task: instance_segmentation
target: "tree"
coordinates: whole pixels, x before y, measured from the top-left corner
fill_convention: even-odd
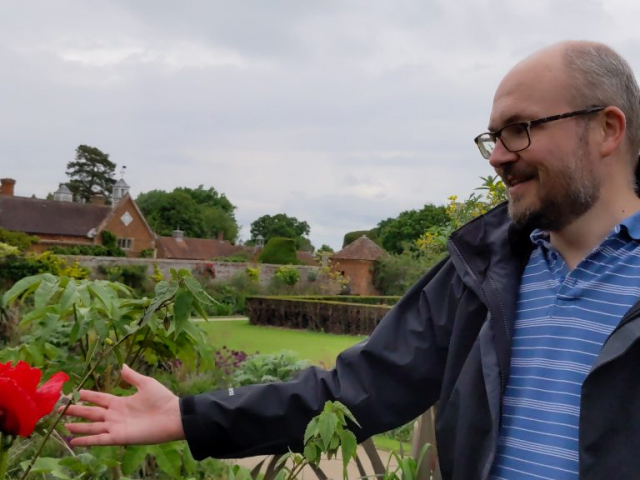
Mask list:
[[[109,160],[109,155],[96,148],[85,145],[79,145],[76,150],[75,161],[68,162],[66,175],[70,178],[70,182],[67,184],[77,201],[81,201],[86,203],[90,202],[91,196],[97,194],[102,195],[108,199],[111,196],[115,182],[114,175],[116,164]]]
[[[161,190],[153,190],[139,195],[136,201],[152,229],[160,235],[169,236],[176,229],[184,230],[186,236],[194,238],[213,238],[222,233],[225,239],[234,242],[237,238],[239,229],[234,215],[235,207],[223,194],[219,194],[213,187],[205,190],[202,185],[195,189],[180,187],[168,192]]]
[[[413,243],[430,228],[440,226],[447,223],[448,217],[444,206],[436,206],[432,204],[426,204],[421,210],[409,210],[400,213],[398,217],[381,221],[378,225],[380,242],[383,248],[389,252],[398,254],[403,252],[406,244]]]
[[[260,263],[291,265],[299,264],[296,253],[296,245],[294,240],[290,238],[272,237],[266,244],[259,258]]]
[[[277,214],[273,216],[265,215],[259,218],[252,223],[250,228],[251,238],[253,242],[258,236],[262,236],[266,244],[271,238],[278,237],[289,238],[295,240],[297,248],[301,250],[313,251],[313,247],[307,237],[310,232],[310,228],[307,222],[301,221],[294,217],[290,217],[285,214]]]
[[[377,227],[370,230],[362,230],[349,232],[344,235],[343,241],[342,248],[344,248],[356,240],[364,235],[377,244],[381,246],[380,241],[378,237],[378,229]]]

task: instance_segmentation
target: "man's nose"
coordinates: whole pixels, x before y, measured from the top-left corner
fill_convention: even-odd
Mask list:
[[[495,146],[489,160],[490,164],[496,171],[506,163],[514,162],[518,159],[518,155],[506,149],[501,139],[497,138],[496,141]]]

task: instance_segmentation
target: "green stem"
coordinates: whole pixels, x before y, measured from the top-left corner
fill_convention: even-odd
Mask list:
[[[0,480],[6,480],[6,474],[8,466],[9,455],[8,454],[8,447],[5,447],[5,440],[0,431]]]

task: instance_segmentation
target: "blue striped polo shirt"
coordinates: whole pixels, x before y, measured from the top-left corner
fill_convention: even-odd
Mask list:
[[[578,434],[581,387],[604,343],[624,315],[640,296],[640,211],[622,221],[573,271],[569,270],[563,259],[549,242],[549,234],[537,229],[530,237],[536,246],[523,273],[517,301],[512,348],[510,375],[502,402],[502,419],[497,451],[491,475],[494,480],[579,479]]]

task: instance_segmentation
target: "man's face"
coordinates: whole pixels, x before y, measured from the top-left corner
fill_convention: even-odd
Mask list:
[[[526,149],[516,153],[508,152],[499,140],[489,162],[506,185],[509,198],[509,214],[515,223],[551,231],[560,230],[588,211],[599,199],[601,183],[599,175],[595,168],[589,140],[590,129],[589,118],[582,117],[561,120],[533,127],[530,131],[531,145]],[[502,82],[495,96],[490,126],[490,130],[496,130],[507,124],[519,121],[525,121],[576,110],[569,103],[569,89],[562,66],[553,65],[553,60],[534,57],[513,69]]]

